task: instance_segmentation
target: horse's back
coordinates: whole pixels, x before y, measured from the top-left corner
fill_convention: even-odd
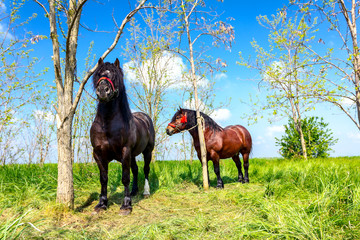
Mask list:
[[[238,149],[238,152],[242,153],[250,153],[250,152],[252,148],[252,141],[251,136],[248,130],[244,127],[240,125],[231,125],[226,127],[225,127],[223,131],[223,144],[226,145],[231,145],[235,146],[233,147]]]
[[[137,128],[141,133],[142,131],[141,135],[146,134],[148,137],[148,141],[150,145],[154,145],[155,139],[155,131],[152,120],[151,119],[148,115],[142,112],[134,112],[133,115],[135,119],[135,123]]]

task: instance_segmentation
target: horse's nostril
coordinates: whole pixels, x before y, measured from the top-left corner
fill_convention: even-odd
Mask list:
[[[110,90],[107,86],[105,89],[106,94],[107,93],[109,93],[109,89]]]

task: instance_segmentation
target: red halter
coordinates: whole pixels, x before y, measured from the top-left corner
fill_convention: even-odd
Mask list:
[[[101,81],[102,80],[107,80],[111,85],[114,92],[116,91],[113,83],[110,78],[105,77],[101,77],[98,81],[96,86],[98,86],[98,85]]]
[[[187,116],[185,115],[184,114],[180,121],[182,123],[187,123]]]
[[[185,124],[187,123],[187,116],[186,115],[182,115],[184,116],[180,119],[180,123]],[[174,128],[178,128],[177,127],[175,124],[169,123],[168,126],[170,126]]]

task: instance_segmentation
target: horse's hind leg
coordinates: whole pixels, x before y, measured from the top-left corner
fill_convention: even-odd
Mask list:
[[[131,196],[135,196],[137,194],[138,190],[138,167],[136,161],[137,160],[133,157],[131,160],[131,169],[133,176],[133,180],[132,187]]]
[[[130,170],[132,163],[130,150],[125,148],[125,151],[123,151],[122,171],[122,182],[124,186],[124,200],[122,205],[120,209],[120,214],[122,215],[126,215],[130,214],[132,210],[131,201],[131,196],[129,187],[130,183]]]
[[[248,169],[249,167],[249,153],[245,153],[241,155],[243,155],[244,168],[245,176],[245,183],[249,183]]]
[[[148,149],[143,152],[144,160],[144,173],[145,177],[144,190],[143,194],[146,198],[147,197],[150,195],[150,191],[149,178],[150,166],[152,155],[152,150],[151,150]]]
[[[240,159],[238,154],[232,157],[232,158],[235,163],[238,170],[238,182],[244,183],[245,182],[244,179],[242,171],[242,167]]]

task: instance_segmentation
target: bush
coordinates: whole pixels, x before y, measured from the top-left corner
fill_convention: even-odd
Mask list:
[[[306,145],[307,156],[313,158],[321,158],[328,157],[332,146],[336,143],[338,139],[334,139],[333,134],[331,130],[327,128],[328,124],[323,121],[323,118],[313,117],[309,117],[302,120],[301,127],[303,132]],[[298,158],[302,157],[302,151],[301,147],[300,136],[296,128],[293,120],[289,119],[288,125],[285,125],[285,135],[282,136],[281,139],[276,138],[276,145],[281,147],[279,151],[281,155],[285,158]]]

